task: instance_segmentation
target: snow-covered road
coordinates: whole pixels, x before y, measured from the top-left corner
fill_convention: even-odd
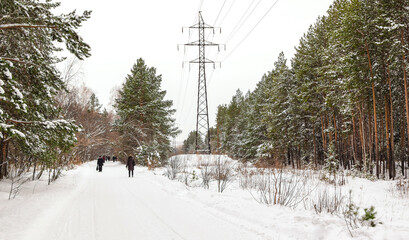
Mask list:
[[[9,201],[10,179],[0,181],[0,240],[124,240],[128,239],[149,240],[187,239],[192,240],[227,240],[231,239],[262,240],[309,240],[356,239],[363,240],[408,239],[409,203],[406,198],[397,197],[390,191],[396,183],[389,181],[372,181],[351,177],[343,188],[345,192],[352,191],[355,195],[354,202],[362,209],[369,206],[375,206],[379,223],[375,228],[363,226],[352,231],[353,239],[348,229],[343,216],[325,213],[318,214],[306,208],[314,196],[304,200],[304,205],[295,209],[277,205],[268,206],[258,203],[254,195],[241,188],[237,179],[230,184],[224,193],[217,193],[216,181],[211,183],[210,189],[201,188],[201,180],[197,179],[198,169],[189,169],[190,179],[196,174],[196,180],[189,182],[190,188],[179,181],[172,181],[164,176],[165,169],[161,168],[151,171],[142,167],[136,167],[134,178],[128,178],[125,166],[119,163],[108,162],[101,173],[95,171],[96,161],[84,164],[64,173],[64,176],[48,186],[46,173],[42,179],[25,183],[15,199]],[[185,156],[191,166],[196,166],[202,157],[194,155]],[[326,187],[323,182],[319,187]]]
[[[143,168],[136,168],[134,178],[128,178],[125,166],[118,163],[107,162],[101,172],[95,172],[95,162],[85,164],[76,170],[76,174],[71,174],[64,177],[64,181],[70,181],[75,183],[59,193],[65,196],[56,196],[56,200],[51,202],[34,218],[21,235],[22,239],[33,240],[78,240],[82,239],[91,240],[136,239],[152,240],[171,239],[214,239],[232,240],[245,239],[275,239],[263,233],[258,232],[252,228],[229,220],[228,216],[223,217],[222,213],[215,214],[215,209],[209,209],[192,201],[188,201],[177,192],[174,187],[168,188],[169,183],[161,176],[157,176]]]

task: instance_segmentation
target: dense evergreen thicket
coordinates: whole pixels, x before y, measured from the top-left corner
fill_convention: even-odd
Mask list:
[[[76,141],[75,133],[80,129],[71,119],[64,118],[55,103],[55,96],[60,92],[66,90],[66,86],[56,66],[62,59],[56,57],[55,53],[63,50],[57,42],[64,43],[67,50],[80,59],[90,56],[90,48],[77,33],[77,29],[90,17],[90,11],[85,11],[82,15],[78,15],[74,12],[58,15],[54,14],[55,9],[60,4],[49,1],[25,0],[1,0],[0,7],[0,179],[7,175],[11,165],[26,164],[30,165],[39,162],[48,169],[52,169],[62,161],[65,161],[63,155],[69,151]]]
[[[326,16],[320,17],[302,38],[289,68],[284,55],[280,54],[274,66],[273,70],[264,75],[255,90],[244,95],[239,90],[229,104],[219,106],[217,114],[217,148],[238,158],[247,159],[261,158],[270,163],[282,162],[300,168],[308,164],[318,167],[323,166],[328,155],[337,160],[340,166],[348,169],[353,168],[375,174],[379,177],[393,178],[399,173],[404,175],[408,164],[408,154],[409,114],[407,81],[409,46],[409,2],[405,0],[336,0],[329,9]]]

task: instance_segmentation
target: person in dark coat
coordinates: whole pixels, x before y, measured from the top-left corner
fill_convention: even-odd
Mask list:
[[[104,163],[104,161],[102,157],[100,155],[97,161],[97,167],[99,172],[102,172],[102,167]]]
[[[126,168],[128,168],[128,174],[130,178],[131,176],[131,172],[132,174],[132,178],[134,174],[134,166],[136,165],[135,162],[134,158],[131,156],[129,156],[127,161]]]
[[[112,157],[113,162],[115,162],[117,159],[117,157],[115,156]]]

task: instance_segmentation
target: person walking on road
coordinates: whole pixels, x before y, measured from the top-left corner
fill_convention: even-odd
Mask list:
[[[104,161],[102,157],[100,155],[97,161],[97,168],[99,172],[102,172],[102,167],[104,163]]]
[[[132,174],[132,178],[134,174],[134,166],[136,165],[135,162],[134,158],[131,156],[129,156],[127,161],[126,168],[128,168],[128,174],[130,178],[131,176],[131,172]]]

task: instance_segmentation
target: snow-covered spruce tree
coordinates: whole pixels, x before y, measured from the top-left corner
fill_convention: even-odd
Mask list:
[[[324,172],[325,170],[324,180],[328,181],[330,183],[337,184],[336,181],[337,174],[339,169],[339,160],[338,160],[335,152],[335,148],[333,144],[330,144],[326,156],[323,168]]]
[[[166,91],[161,90],[161,83],[162,79],[161,75],[157,75],[155,68],[146,66],[144,60],[140,58],[133,66],[130,73],[126,78],[126,80],[119,92],[119,97],[115,101],[115,106],[117,113],[120,118],[116,121],[115,126],[120,135],[121,146],[124,154],[129,155],[135,155],[139,163],[144,165],[153,164],[161,164],[166,160],[167,154],[171,151],[170,138],[180,133],[174,124],[175,120],[172,117],[175,111],[172,107],[172,101],[164,99]]]
[[[59,153],[67,150],[75,143],[75,133],[79,128],[72,122],[60,118],[58,109],[53,105],[53,98],[57,92],[65,88],[55,64],[62,61],[53,54],[63,49],[56,46],[56,42],[64,42],[67,49],[80,59],[90,56],[90,48],[77,33],[76,29],[80,27],[82,22],[90,18],[90,12],[86,11],[81,15],[77,15],[75,11],[68,14],[55,15],[53,10],[60,5],[51,1],[25,0],[2,0],[0,10],[0,150],[0,179],[7,174],[7,155],[10,142],[23,153],[51,165]]]
[[[266,97],[261,114],[262,114],[262,121],[266,124],[268,139],[265,143],[264,151],[265,151],[271,155],[275,154],[287,159],[285,163],[290,164],[294,167],[301,168],[301,147],[303,142],[301,131],[304,127],[304,120],[301,116],[300,111],[300,102],[297,95],[297,86],[292,72],[286,64],[287,60],[282,52],[280,54],[277,60],[274,64],[274,68],[268,75],[268,83],[264,89]]]
[[[196,131],[191,131],[188,135],[187,139],[183,141],[183,149],[184,153],[195,153],[196,141]],[[204,146],[203,141],[199,136],[198,141],[198,145],[200,146]]]

